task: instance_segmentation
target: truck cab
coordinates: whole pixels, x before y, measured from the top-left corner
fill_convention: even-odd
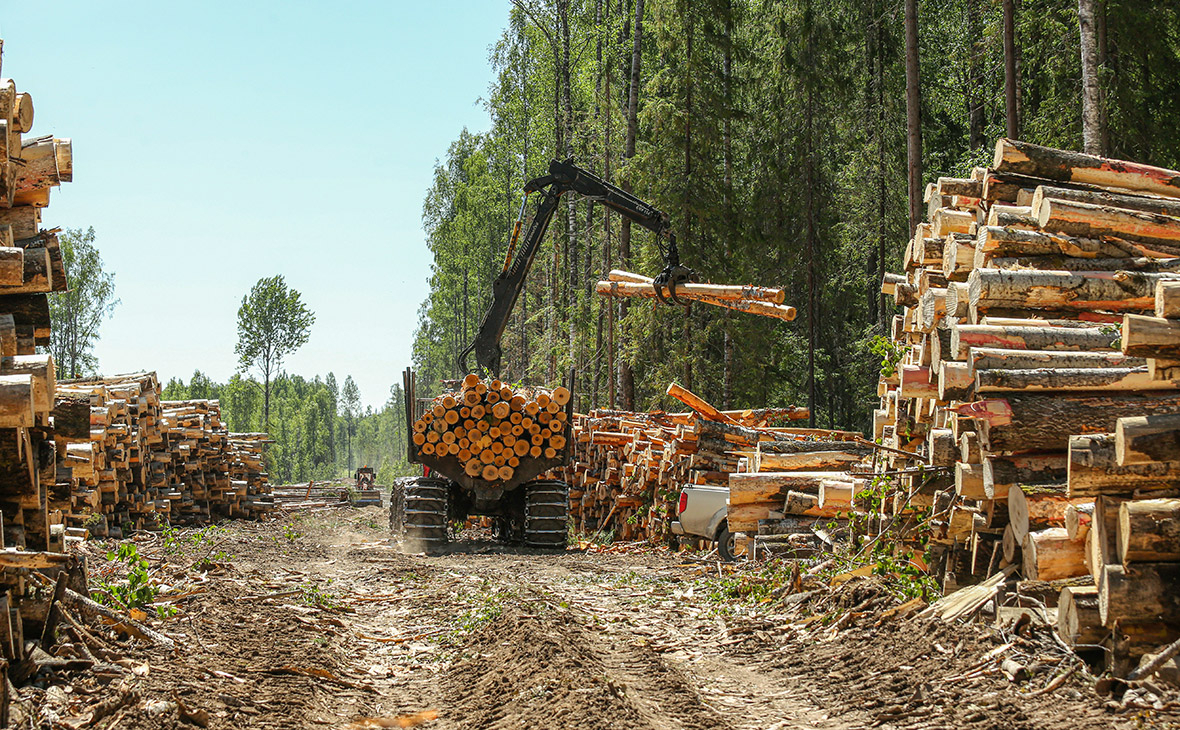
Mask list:
[[[727,519],[729,491],[728,486],[702,485],[686,485],[681,491],[677,505],[677,519],[671,523],[671,534],[678,536],[692,536],[716,542],[719,554],[724,560],[733,561],[745,552],[728,528]]]

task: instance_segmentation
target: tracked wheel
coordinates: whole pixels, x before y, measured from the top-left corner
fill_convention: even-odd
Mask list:
[[[448,540],[448,528],[447,521],[450,484],[447,480],[423,477],[408,481],[404,486],[402,505],[402,522],[406,544],[413,550],[420,550],[428,553],[441,551],[446,547]]]
[[[525,544],[531,547],[553,549],[563,549],[566,543],[569,508],[569,494],[568,485],[564,482],[548,480],[538,480],[522,485],[525,490]]]

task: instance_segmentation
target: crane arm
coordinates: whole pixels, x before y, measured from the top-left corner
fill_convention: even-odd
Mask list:
[[[675,296],[675,285],[692,277],[694,273],[680,265],[674,236],[666,214],[621,188],[573,164],[572,160],[554,161],[550,163],[548,174],[531,180],[525,185],[520,214],[514,226],[503,268],[492,284],[492,300],[473,342],[459,355],[458,364],[461,372],[470,372],[467,361],[470,354],[474,351],[478,366],[495,375],[499,373],[502,355],[500,341],[540,246],[563,194],[573,192],[607,206],[635,223],[656,233],[665,262],[665,269],[656,277],[655,288],[661,300],[681,303]],[[521,233],[528,196],[534,193],[541,193],[540,202],[522,238]]]

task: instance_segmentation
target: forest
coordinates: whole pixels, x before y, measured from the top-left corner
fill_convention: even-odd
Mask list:
[[[426,242],[434,256],[428,299],[421,304],[413,358],[424,384],[456,376],[455,357],[475,336],[519,206],[523,182],[544,172],[550,159],[571,158],[670,214],[684,261],[707,281],[783,287],[800,316],[791,323],[728,312],[621,303],[593,295],[594,281],[613,267],[654,275],[663,266],[651,235],[584,201],[567,200],[551,229],[503,340],[505,379],[553,385],[572,367],[578,372],[579,409],[614,406],[633,410],[661,407],[668,382],[674,379],[724,408],[806,404],[817,427],[865,429],[880,363],[872,348],[894,309],[879,293],[882,274],[897,265],[908,236],[905,6],[916,7],[921,182],[969,172],[990,160],[996,139],[1007,135],[1055,147],[1082,149],[1082,63],[1079,50],[1079,6],[1094,8],[1106,155],[1169,167],[1180,166],[1180,76],[1180,5],[1139,0],[943,0],[923,2],[772,0],[515,0],[488,59],[496,76],[483,100],[491,123],[483,134],[464,130],[441,155],[422,208]],[[1016,106],[1013,120],[1006,119],[1004,11],[1011,13]]]

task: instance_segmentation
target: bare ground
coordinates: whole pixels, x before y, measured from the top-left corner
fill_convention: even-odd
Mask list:
[[[1033,697],[1065,664],[1046,666],[1027,683],[1011,684],[984,656],[1003,642],[1035,642],[986,630],[914,620],[881,620],[879,610],[853,614],[837,628],[789,620],[776,595],[748,594],[714,562],[656,551],[622,554],[509,550],[478,539],[461,543],[446,556],[404,555],[384,531],[384,513],[373,509],[333,512],[287,522],[233,524],[211,542],[166,551],[157,537],[140,544],[175,600],[177,615],[152,624],[179,642],[174,653],[108,636],[115,673],[64,673],[21,691],[34,713],[28,721],[64,727],[187,728],[206,722],[209,728],[405,727],[421,721],[428,728],[631,728],[656,730],[730,728],[1075,728],[1168,726],[1178,719],[1158,710],[1118,710],[1102,701],[1079,675],[1052,692]],[[206,554],[210,560],[196,571],[189,565]]]

